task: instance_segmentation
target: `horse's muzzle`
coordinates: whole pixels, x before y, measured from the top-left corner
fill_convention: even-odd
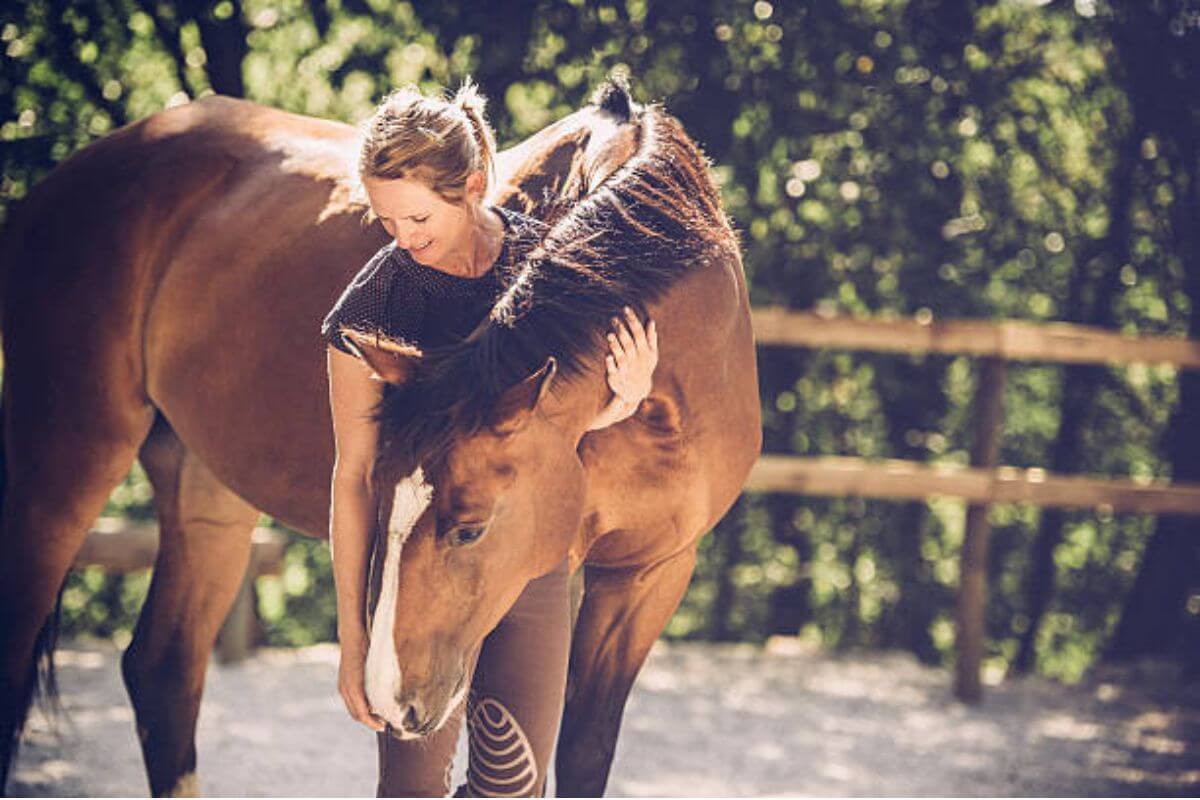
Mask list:
[[[425,737],[436,729],[438,720],[436,717],[424,714],[417,705],[409,704],[403,710],[399,726],[394,726],[388,722],[386,726],[386,731],[391,737],[401,740],[408,740]]]
[[[445,703],[434,707],[429,706],[417,696],[410,694],[396,698],[400,710],[398,726],[388,725],[388,732],[397,739],[411,739],[424,737],[441,728],[464,698],[467,681],[467,672],[461,672],[452,691],[447,695]]]

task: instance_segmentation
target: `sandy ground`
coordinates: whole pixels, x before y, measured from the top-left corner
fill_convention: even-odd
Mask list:
[[[660,643],[644,670],[629,703],[608,790],[610,795],[752,796],[757,795],[1200,795],[1200,687],[1181,684],[1168,669],[1147,665],[1098,674],[1078,686],[1064,686],[1039,678],[991,686],[983,706],[969,709],[949,699],[949,676],[899,654],[862,653],[843,657],[795,650],[689,644],[666,646]],[[211,667],[199,730],[200,788],[207,795],[357,796],[374,794],[374,746],[371,734],[348,720],[335,693],[336,650],[330,645],[291,651],[263,651],[247,663]],[[15,772],[14,794],[74,796],[143,795],[147,792],[127,700],[118,675],[116,650],[70,644],[60,651],[61,685],[71,721],[55,736],[41,717],[35,717]]]

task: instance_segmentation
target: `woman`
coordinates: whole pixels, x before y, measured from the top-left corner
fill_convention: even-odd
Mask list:
[[[342,339],[342,329],[376,330],[422,346],[436,346],[464,338],[480,321],[545,231],[543,223],[522,214],[485,205],[494,159],[494,141],[483,114],[484,100],[468,81],[451,101],[426,97],[414,88],[401,89],[386,98],[365,127],[357,169],[371,209],[393,240],[378,251],[353,280],[323,323],[336,447],[330,527],[341,652],[338,687],[352,717],[378,732],[381,796],[442,795],[448,790],[449,770],[464,709],[460,709],[441,730],[422,740],[399,740],[387,735],[383,721],[372,714],[363,691],[368,632],[363,615],[370,545],[374,533],[376,506],[369,479],[378,435],[371,417],[382,387]],[[466,791],[472,794],[542,793],[563,703],[570,634],[568,574],[565,562],[552,573],[530,583],[507,616],[483,644],[474,675],[467,714],[472,734]],[[614,396],[592,425],[595,430],[631,416],[648,392],[658,353],[654,322],[645,326],[629,309],[624,320],[615,320],[605,369]],[[504,758],[488,757],[503,749]]]

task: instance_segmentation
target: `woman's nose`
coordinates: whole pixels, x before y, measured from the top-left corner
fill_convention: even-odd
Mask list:
[[[401,246],[405,249],[410,250],[423,244],[426,240],[426,234],[420,229],[413,227],[414,228],[399,230],[397,238]]]

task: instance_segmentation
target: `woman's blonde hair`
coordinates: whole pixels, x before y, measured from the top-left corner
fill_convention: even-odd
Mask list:
[[[486,100],[468,77],[451,100],[424,95],[415,85],[405,86],[387,95],[363,126],[358,163],[358,179],[372,178],[385,179],[418,178],[449,202],[460,202],[464,195],[467,178],[474,172],[483,172],[485,195],[493,182],[495,141],[484,114]],[[369,223],[376,217],[369,208],[363,220]]]

